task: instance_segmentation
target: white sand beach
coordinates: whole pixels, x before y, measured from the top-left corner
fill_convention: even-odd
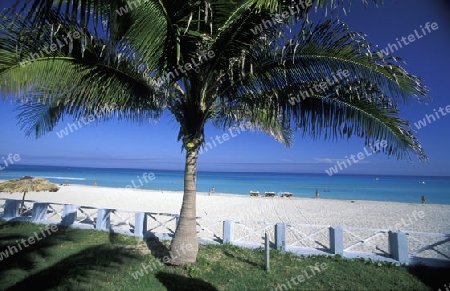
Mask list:
[[[396,224],[400,224],[400,229],[412,231],[440,233],[450,233],[450,205],[389,202],[355,200],[353,201],[345,200],[305,198],[257,197],[216,193],[209,196],[205,193],[197,193],[197,216],[204,218],[212,218],[227,219],[235,221],[259,221],[279,223],[325,225],[351,227],[385,229],[394,229]],[[25,199],[37,201],[68,204],[133,211],[179,214],[183,192],[145,190],[71,185],[69,186],[61,186],[59,192],[29,192]],[[0,193],[0,198],[22,199],[22,193]]]

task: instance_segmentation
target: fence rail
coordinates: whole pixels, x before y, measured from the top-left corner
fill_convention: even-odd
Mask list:
[[[273,223],[257,221],[234,221],[215,218],[207,218],[197,217],[197,235],[201,243],[228,243],[255,248],[263,246],[264,238],[266,232],[272,248],[304,255],[315,254],[339,254],[349,258],[362,257],[401,263],[423,263],[427,265],[450,266],[450,234],[417,232],[411,231],[405,232],[382,229],[357,228],[326,225],[292,224]],[[18,213],[22,201],[9,199],[0,199],[0,218],[9,221],[29,221],[34,223],[59,224],[72,227],[93,229],[116,232],[139,237],[155,237],[171,240],[178,224],[179,218],[178,214],[127,211],[115,209],[100,209],[93,207],[26,200],[22,213]]]

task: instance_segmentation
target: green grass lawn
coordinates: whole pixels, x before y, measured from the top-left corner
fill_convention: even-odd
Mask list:
[[[7,257],[1,257],[0,266],[0,290],[206,290],[285,290],[437,290],[450,282],[450,269],[434,269],[421,266],[407,267],[384,264],[361,260],[349,260],[338,257],[317,256],[308,258],[271,251],[271,269],[268,274],[264,269],[264,253],[263,249],[251,250],[228,245],[222,246],[212,245],[200,246],[197,264],[185,268],[169,266],[160,263],[162,257],[166,255],[169,243],[151,239],[144,241],[131,237],[92,230],[65,229],[61,228],[38,241]],[[0,252],[4,253],[20,242],[34,236],[47,226],[21,222],[7,223],[0,221]],[[147,274],[144,270],[143,266],[147,266]]]

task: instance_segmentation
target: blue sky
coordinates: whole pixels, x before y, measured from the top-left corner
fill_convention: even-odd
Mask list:
[[[181,144],[176,141],[178,126],[173,117],[167,114],[156,123],[136,125],[126,121],[116,122],[90,123],[62,138],[55,134],[72,122],[71,117],[67,117],[58,125],[54,131],[39,139],[26,138],[17,124],[15,104],[9,100],[0,102],[0,165],[7,154],[20,154],[20,164],[31,164],[100,167],[121,167],[184,170],[184,155],[181,151]],[[446,0],[407,0],[389,1],[378,8],[372,5],[367,8],[360,4],[361,0],[354,0],[350,12],[347,8],[347,15],[341,14],[341,19],[349,24],[352,30],[366,33],[370,42],[384,48],[396,42],[396,38],[407,37],[428,22],[436,22],[439,28],[404,46],[394,53],[407,61],[406,70],[423,78],[426,85],[431,88],[430,95],[433,100],[426,106],[413,101],[409,106],[402,107],[402,116],[410,121],[413,126],[427,114],[433,114],[433,110],[450,105],[447,88],[450,74],[450,58],[448,54],[450,27],[450,3]],[[198,170],[233,171],[270,171],[323,173],[338,162],[344,160],[346,156],[355,155],[363,151],[364,145],[361,139],[340,140],[336,142],[314,141],[296,134],[293,147],[287,148],[266,135],[259,133],[242,132],[200,155],[198,162]],[[433,175],[450,176],[450,154],[448,150],[450,139],[447,130],[450,124],[450,116],[443,117],[417,130],[417,135],[430,159],[430,163],[422,164],[413,157],[412,161],[400,161],[382,154],[372,155],[340,172],[344,174],[374,174]],[[206,139],[225,133],[207,124],[206,131]]]

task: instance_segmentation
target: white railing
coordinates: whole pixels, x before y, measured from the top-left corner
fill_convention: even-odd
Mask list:
[[[294,224],[287,224],[252,221],[233,221],[216,218],[209,218],[197,217],[197,236],[202,243],[229,243],[249,247],[262,247],[265,234],[267,233],[273,248],[294,252],[300,254],[340,254],[346,257],[367,257],[377,260],[385,260],[394,262],[409,263],[421,262],[430,265],[450,265],[450,234],[415,232],[394,232],[387,229],[376,229],[345,227],[336,227],[328,225]],[[41,202],[26,200],[23,212],[19,215],[20,200],[0,199],[0,218],[11,221],[19,220],[37,223],[58,224],[80,228],[86,228],[117,232],[140,237],[147,237],[154,236],[164,239],[171,240],[175,232],[179,218],[178,214],[127,211],[115,209],[100,209],[93,207]]]
[[[445,260],[450,260],[450,234],[430,233],[407,231],[408,239],[408,249],[410,250],[409,254],[413,257],[433,258]]]
[[[330,225],[322,225],[300,224],[287,224],[286,227],[286,247],[293,247],[310,248],[320,250],[326,250],[330,248],[329,231]]]
[[[370,252],[382,256],[388,256],[390,252],[389,251],[389,230],[381,229],[375,229],[353,228],[348,227],[344,229],[344,251],[363,252]]]

